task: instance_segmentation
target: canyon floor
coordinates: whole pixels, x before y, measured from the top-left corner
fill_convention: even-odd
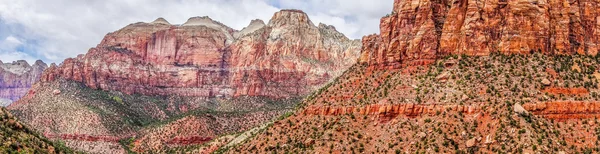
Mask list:
[[[368,152],[383,153],[594,153],[599,152],[600,130],[597,118],[600,114],[598,81],[600,74],[597,70],[600,57],[576,55],[570,56],[550,56],[542,54],[522,55],[493,54],[489,56],[472,57],[468,56],[449,56],[427,66],[410,66],[394,69],[384,66],[355,65],[329,85],[305,99],[294,113],[282,118],[260,131],[256,135],[237,145],[221,149],[217,152],[232,153],[360,153]]]

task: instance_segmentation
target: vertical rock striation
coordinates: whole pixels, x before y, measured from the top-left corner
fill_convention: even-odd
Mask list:
[[[4,106],[8,105],[14,101],[16,101],[26,94],[29,89],[34,83],[38,81],[43,71],[47,68],[47,64],[39,60],[33,65],[29,65],[25,60],[20,60],[15,62],[9,63],[4,63],[0,61],[0,105]]]
[[[576,0],[572,1],[556,0],[493,0],[489,1],[469,0],[411,0],[405,1],[395,0],[393,12],[382,19],[380,27],[381,31],[379,35],[371,35],[363,37],[363,52],[359,62],[376,65],[395,66],[402,64],[422,64],[449,54],[463,54],[476,56],[487,55],[493,52],[497,52],[505,54],[526,54],[534,52],[541,52],[547,54],[578,54],[596,55],[599,50],[598,45],[600,41],[600,20],[599,15],[600,2],[591,0]]]
[[[193,17],[181,26],[171,25],[164,19],[160,18],[151,23],[135,23],[115,32],[108,34],[98,46],[89,50],[87,54],[65,60],[61,66],[53,66],[42,76],[42,81],[47,82],[61,78],[81,82],[93,89],[114,90],[132,94],[137,93],[147,95],[169,95],[211,97],[262,96],[276,98],[282,98],[302,96],[318,88],[340,74],[347,68],[355,63],[360,53],[360,45],[359,41],[349,39],[342,34],[336,31],[335,27],[322,24],[315,26],[304,12],[297,10],[283,10],[274,14],[273,18],[266,24],[260,20],[253,20],[249,26],[239,32],[207,17]]]

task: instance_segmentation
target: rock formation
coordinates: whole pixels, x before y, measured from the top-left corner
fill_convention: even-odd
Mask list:
[[[418,64],[429,63],[435,59],[449,54],[488,55],[493,52],[498,52],[506,54],[523,54],[535,52],[541,52],[547,54],[571,54],[575,53],[591,55],[596,55],[600,49],[596,46],[600,43],[600,33],[599,2],[590,0],[565,1],[551,0],[515,0],[511,1],[501,0],[484,1],[468,0],[443,1],[413,0],[404,1],[395,0],[392,13],[381,19],[380,34],[365,36],[363,40],[363,52],[359,62],[376,65],[395,66],[402,64]]]
[[[32,85],[39,80],[42,73],[47,67],[45,63],[40,60],[36,61],[34,65],[29,65],[25,60],[20,60],[15,62],[9,63],[4,63],[0,61],[0,105],[6,106],[24,96]]]
[[[128,149],[143,152],[160,152],[166,148],[195,145],[225,134],[243,131],[264,123],[289,111],[301,98],[328,83],[357,61],[360,51],[360,41],[350,40],[331,26],[322,24],[315,26],[304,12],[296,10],[284,10],[274,14],[273,18],[266,24],[260,20],[253,20],[249,26],[239,32],[207,17],[193,17],[181,25],[172,25],[162,17],[150,23],[135,23],[106,35],[102,42],[83,55],[66,59],[61,65],[51,65],[42,75],[41,79],[28,93],[26,97],[9,106],[24,122],[51,138],[64,140],[66,145],[89,153],[124,153],[127,149],[114,141],[126,139],[132,143]],[[195,115],[196,119],[185,121],[190,114]],[[146,127],[154,123],[157,127]]]
[[[147,95],[170,95],[208,97],[261,96],[277,98],[302,96],[318,88],[340,74],[344,70],[354,63],[360,53],[360,43],[347,38],[333,27],[324,25],[315,26],[304,12],[293,10],[285,10],[276,13],[267,26],[260,20],[253,20],[249,26],[239,32],[207,17],[193,17],[181,26],[170,25],[166,20],[160,18],[151,23],[135,23],[115,32],[108,34],[98,46],[89,50],[87,54],[65,60],[61,66],[51,66],[42,77],[43,83],[61,78],[85,83],[89,88],[120,91],[130,94],[137,93]]]
[[[591,101],[587,102],[577,101],[555,101],[553,102],[529,103],[522,106],[527,110],[531,112],[536,115],[540,115],[546,118],[562,120],[573,119],[591,119],[600,117],[600,107],[599,102]]]
[[[598,75],[598,58],[590,55],[597,55],[600,38],[599,2],[587,0],[561,1],[525,0],[495,0],[487,1],[465,0],[395,0],[392,13],[381,19],[380,34],[363,37],[363,44],[359,64],[352,67],[331,84],[305,99],[296,112],[278,121],[255,136],[229,149],[224,153],[270,153],[274,152],[325,153],[546,153],[591,153],[598,152],[597,146],[600,142],[600,128],[596,119],[600,116],[598,80],[593,76]]]
[[[473,114],[479,112],[481,112],[480,105],[465,106],[463,105],[445,105],[429,104],[425,105],[415,104],[370,104],[372,105],[360,106],[334,107],[328,106],[309,106],[301,113],[309,115],[324,115],[337,116],[349,114],[369,115],[382,116],[380,117],[391,116],[405,115],[411,117],[425,115],[434,115],[438,112],[450,111],[461,112],[468,114]]]

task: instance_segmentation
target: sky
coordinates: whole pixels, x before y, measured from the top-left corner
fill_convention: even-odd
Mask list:
[[[173,24],[183,24],[189,17],[202,16],[208,16],[233,28],[240,30],[249,24],[252,19],[260,19],[267,23],[274,13],[282,9],[300,9],[307,13],[314,24],[322,23],[335,26],[338,31],[353,39],[359,39],[368,34],[378,33],[380,18],[391,12],[393,0],[0,0],[0,60],[5,63],[20,60],[27,60],[30,64],[39,59],[49,63],[60,63],[66,58],[75,57],[79,54],[84,54],[91,48],[96,46],[107,33],[115,31],[131,23],[140,22],[150,22],[159,17],[163,17]]]

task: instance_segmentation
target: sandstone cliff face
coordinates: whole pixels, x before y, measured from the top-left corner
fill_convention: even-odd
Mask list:
[[[0,61],[0,105],[5,106],[17,100],[26,94],[29,89],[34,83],[38,81],[42,73],[47,66],[44,62],[40,61],[36,61],[34,65],[30,65],[24,60],[14,62],[10,63],[4,63]]]
[[[108,34],[98,46],[89,50],[87,54],[65,60],[60,66],[52,67],[43,75],[42,81],[46,82],[62,78],[85,83],[89,88],[120,91],[130,94],[136,93],[148,95],[170,95],[208,97],[261,96],[278,98],[304,95],[326,83],[354,63],[360,54],[360,42],[348,39],[331,26],[321,25],[315,26],[304,12],[294,10],[284,10],[275,14],[268,25],[259,20],[255,20],[247,27],[240,31],[234,30],[207,17],[194,17],[181,26],[170,25],[167,21],[161,18],[151,23],[135,23],[115,32]]]
[[[392,66],[400,64],[421,63],[426,63],[432,60],[449,54],[488,55],[493,52],[498,52],[508,54],[522,54],[534,52],[541,52],[547,54],[581,54],[596,55],[599,50],[597,46],[600,42],[600,23],[599,12],[600,2],[591,0],[560,1],[556,0],[515,0],[511,1],[501,0],[484,1],[470,0],[443,0],[439,1],[419,0],[411,0],[405,1],[395,0],[394,9],[391,14],[381,19],[380,35],[371,35],[363,38],[363,52],[360,59],[360,63],[365,63]]]

